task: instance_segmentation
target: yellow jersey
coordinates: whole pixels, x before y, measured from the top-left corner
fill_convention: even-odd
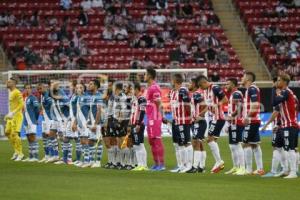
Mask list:
[[[22,93],[17,89],[16,88],[12,90],[9,95],[9,110],[10,112],[14,112],[16,114],[22,114],[23,105],[24,105]]]

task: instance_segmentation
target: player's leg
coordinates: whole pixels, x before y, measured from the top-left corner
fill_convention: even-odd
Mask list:
[[[55,121],[51,121],[50,125],[49,140],[49,144],[50,158],[45,162],[54,162],[59,161],[58,143],[57,135],[58,123]]]
[[[244,127],[238,125],[237,128],[236,143],[237,141],[236,148],[238,160],[238,168],[237,172],[234,173],[234,175],[245,175],[246,172],[245,167],[245,158],[244,151],[242,145],[243,139],[243,135]]]
[[[15,149],[14,142],[12,139],[12,120],[7,120],[5,128],[5,135],[8,139],[10,143],[14,150],[14,153],[12,157],[11,156],[11,160],[15,160],[16,159],[18,155]]]
[[[96,144],[95,143],[96,150],[95,155],[96,153],[95,158],[95,163],[90,167],[94,168],[98,168],[101,167],[101,164],[103,152],[102,135],[102,131],[101,126],[97,126],[96,131],[96,136],[95,140]]]
[[[15,161],[19,161],[23,159],[24,157],[24,155],[22,149],[22,144],[20,136],[21,129],[23,122],[23,117],[21,113],[20,115],[16,115],[12,120],[11,137],[10,135],[13,144],[14,146],[15,151],[18,155],[18,156],[15,160]]]
[[[35,124],[28,124],[27,120],[25,123],[25,130],[28,142],[29,154],[28,158],[22,161],[27,162],[37,162],[38,160],[38,143],[36,139],[37,125]]]
[[[183,144],[184,148],[184,160],[182,160],[185,164],[185,168],[178,173],[185,173],[191,170],[193,165],[193,148],[191,142],[191,138],[190,131],[191,133],[190,126],[191,125],[181,125],[183,126],[179,126],[180,132],[180,145]]]
[[[283,131],[285,143],[285,147],[284,147],[287,152],[288,157],[288,162],[290,167],[290,171],[289,175],[284,178],[290,179],[293,178],[297,178],[297,168],[298,170],[297,161],[297,156],[296,150],[298,143],[298,128],[292,127],[288,127],[290,128],[285,128]]]
[[[260,124],[250,124],[250,127],[248,135],[248,142],[250,145],[252,149],[254,156],[257,168],[253,173],[255,175],[264,175],[265,173],[263,168],[262,151],[260,145],[260,141],[259,128]]]
[[[172,127],[172,141],[174,146],[176,159],[177,163],[177,166],[173,169],[169,171],[175,173],[176,173],[180,171],[183,167],[183,163],[181,161],[181,156],[180,151],[181,149],[178,143],[179,143],[179,131],[178,126],[176,126],[173,120]]]
[[[229,140],[229,146],[231,153],[232,160],[233,162],[233,167],[228,171],[224,173],[227,174],[232,174],[236,173],[238,169],[240,164],[239,162],[238,151],[237,146],[238,148],[237,135],[237,126],[232,124],[230,124],[228,128]]]
[[[211,171],[211,173],[218,173],[219,171],[224,169],[224,161],[221,159],[219,147],[217,141],[224,126],[225,122],[224,120],[216,120],[218,121],[214,121],[210,122],[208,134],[207,142],[212,152],[213,156],[215,160],[215,164]]]
[[[134,168],[133,171],[139,171],[148,170],[147,163],[147,153],[144,144],[144,134],[145,126],[141,124],[140,128],[141,129],[137,132],[133,126],[131,130],[131,135],[133,143],[133,146],[135,153],[137,161],[137,167]]]
[[[243,146],[245,158],[245,162],[246,172],[245,174],[252,174],[253,171],[252,168],[253,153],[251,147],[251,145],[249,143],[249,135],[250,125],[247,125],[244,130],[243,139]]]

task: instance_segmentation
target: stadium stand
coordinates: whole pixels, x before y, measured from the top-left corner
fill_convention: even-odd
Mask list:
[[[42,0],[38,2],[31,0],[16,1],[4,0],[0,4],[0,35],[3,47],[14,67],[19,70],[32,69],[130,69],[147,67],[153,63],[161,68],[208,68],[208,75],[218,72],[222,81],[226,77],[234,75],[241,77],[243,70],[239,60],[226,37],[217,17],[214,12],[210,0],[198,1],[178,4],[173,2],[168,2],[164,9],[163,0],[160,6],[144,0],[135,0],[131,2],[115,3],[108,1],[103,2],[98,0],[90,1],[82,1],[74,0],[69,9],[63,9],[58,0]],[[161,11],[162,16],[158,15]]]
[[[289,0],[255,0],[251,1],[241,0],[233,0],[240,13],[241,18],[245,23],[249,32],[251,35],[256,46],[260,50],[261,54],[268,66],[272,76],[274,77],[283,72],[286,72],[290,74],[294,80],[300,80],[300,56],[299,52],[300,32],[300,7],[299,1]]]

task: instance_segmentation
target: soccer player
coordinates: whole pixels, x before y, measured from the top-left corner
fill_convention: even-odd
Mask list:
[[[26,162],[37,162],[38,160],[38,155],[39,149],[38,142],[36,138],[38,120],[39,116],[39,104],[38,100],[32,93],[32,86],[29,84],[25,84],[24,87],[25,90],[24,93],[26,97],[24,102],[25,102],[23,115],[24,119],[24,122],[25,130],[29,145],[29,158],[28,158],[22,161]]]
[[[230,95],[228,106],[228,117],[227,117],[229,124],[228,133],[229,131],[229,145],[233,162],[233,168],[226,172],[225,174],[231,174],[244,175],[245,173],[245,165],[244,152],[242,146],[243,132],[244,128],[243,123],[243,111],[242,113],[243,105],[243,96],[242,92],[237,89],[238,84],[238,80],[235,78],[229,78],[226,84],[226,88]]]
[[[126,102],[127,98],[124,92],[123,91],[123,84],[119,82],[114,85],[114,93],[113,110],[112,108],[113,116],[113,128],[114,134],[117,140],[117,147],[116,158],[117,168],[120,169],[125,169],[125,157],[128,152],[125,148],[121,148],[122,145],[126,135],[127,135],[127,131],[126,106]]]
[[[297,123],[296,108],[296,100],[292,91],[288,87],[290,80],[289,75],[283,74],[278,77],[278,81],[277,86],[280,90],[275,98],[273,106],[275,106],[279,114],[280,112],[280,117],[282,125],[282,129],[284,138],[284,148],[287,153],[287,157],[290,169],[289,175],[284,178],[297,178],[297,158],[296,149],[298,145],[298,136],[299,128]]]
[[[147,163],[147,153],[144,144],[144,129],[145,131],[144,119],[147,102],[146,98],[142,95],[141,88],[140,84],[137,81],[134,85],[134,97],[132,105],[132,109],[130,121],[131,129],[131,135],[133,142],[133,146],[135,153],[137,161],[137,167],[132,170],[134,171],[143,171],[148,170]]]
[[[162,112],[161,95],[161,91],[159,85],[155,82],[156,76],[156,71],[152,68],[148,68],[145,76],[145,80],[148,86],[146,94],[147,104],[146,108],[147,122],[147,130],[148,138],[152,153],[155,164],[151,168],[151,170],[156,171],[161,171],[165,170],[164,161],[164,149],[162,141],[161,134],[162,116],[163,116]]]
[[[5,134],[10,142],[14,150],[14,153],[11,159],[11,160],[20,161],[24,158],[24,155],[22,151],[22,146],[21,139],[19,135],[21,130],[23,119],[22,109],[24,104],[22,94],[16,87],[17,82],[14,78],[10,78],[7,82],[6,84],[9,91],[9,113],[5,116],[4,120],[6,121]]]
[[[266,130],[267,126],[271,123],[273,122],[272,137],[272,145],[273,149],[272,162],[271,171],[262,176],[264,178],[282,176],[281,172],[278,172],[279,164],[281,164],[282,170],[282,172],[285,172],[284,176],[285,174],[287,177],[288,165],[286,158],[286,153],[283,148],[284,146],[284,140],[283,135],[280,118],[280,114],[276,111],[275,107],[273,107],[273,112],[271,116],[264,126],[263,125],[262,131]],[[277,94],[281,91],[277,87],[277,77],[273,80],[272,97],[272,103],[273,105]]]
[[[195,173],[199,172],[200,173],[204,172],[205,168],[206,156],[206,152],[204,149],[204,145],[205,133],[207,129],[207,123],[205,117],[206,112],[207,114],[207,107],[204,100],[203,92],[199,87],[199,83],[197,78],[192,78],[189,87],[190,92],[192,92],[191,102],[192,108],[192,120],[193,118],[192,131],[193,135],[192,139],[192,143],[194,151],[194,155],[193,168],[187,173]]]
[[[217,141],[224,126],[225,122],[225,118],[224,114],[223,105],[227,103],[228,101],[227,97],[225,96],[224,92],[220,86],[216,85],[213,84],[208,81],[207,77],[201,75],[198,77],[199,81],[199,85],[202,90],[204,90],[204,98],[206,103],[208,107],[209,115],[209,122],[208,137],[207,141],[212,153],[215,160],[215,164],[211,170],[211,173],[217,173],[222,170],[224,169],[224,162],[221,158],[219,147]]]
[[[100,87],[100,83],[98,79],[93,79],[95,80],[90,81],[88,87],[88,88],[90,95],[90,112],[88,124],[90,130],[89,131],[89,142],[90,160],[91,168],[97,168],[101,167],[101,163],[103,150],[102,140],[101,127],[101,116],[103,99],[102,98],[102,94],[98,91]]]
[[[260,145],[260,138],[259,129],[261,121],[260,118],[260,91],[258,87],[254,84],[256,77],[254,73],[250,72],[246,72],[242,79],[242,85],[247,89],[244,96],[243,119],[243,123],[245,127],[244,132],[243,138],[244,148],[245,162],[246,170],[246,174],[262,175],[266,174],[263,169],[262,153]],[[254,153],[257,168],[252,174],[252,154]]]
[[[178,161],[179,173],[185,173],[192,169],[193,159],[193,149],[191,143],[191,134],[190,136],[192,118],[191,109],[191,101],[189,96],[189,92],[187,88],[182,86],[183,78],[181,74],[174,74],[172,78],[172,82],[173,88],[170,94],[170,101],[173,119],[172,126],[172,136],[173,142],[175,145],[175,149],[179,152],[175,154],[178,156]]]

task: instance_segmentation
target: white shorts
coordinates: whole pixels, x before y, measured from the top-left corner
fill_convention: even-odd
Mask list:
[[[48,134],[50,131],[51,121],[42,121],[42,133]]]
[[[79,138],[80,137],[87,137],[88,138],[90,134],[90,129],[86,127],[78,127]]]
[[[70,119],[67,123],[66,127],[66,131],[64,133],[64,137],[74,138],[78,138],[78,131],[73,132],[72,129],[72,125],[73,123]]]
[[[28,134],[36,134],[37,132],[37,125],[35,124],[27,124],[29,125],[25,126],[25,132],[26,136]]]
[[[63,134],[64,135],[66,131],[67,127],[67,122],[61,121],[59,121],[58,124],[57,130],[58,132]]]
[[[57,131],[59,126],[59,122],[58,121],[50,120],[50,130],[53,131]]]
[[[89,128],[89,140],[95,140],[102,139],[101,128],[101,127],[99,124],[96,128],[96,132],[92,132]]]

